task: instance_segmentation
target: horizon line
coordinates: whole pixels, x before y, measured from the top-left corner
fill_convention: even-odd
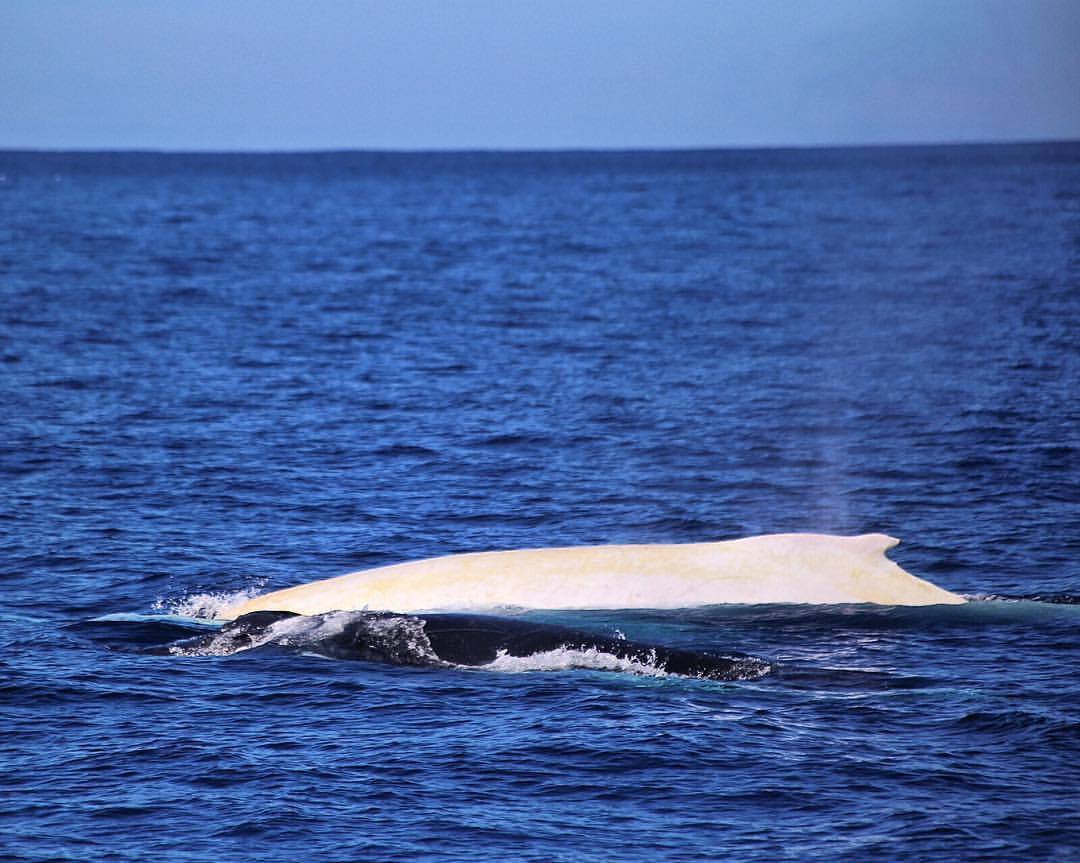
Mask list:
[[[171,155],[339,155],[346,154],[401,155],[538,154],[667,153],[886,149],[972,147],[1079,144],[1080,138],[982,138],[927,141],[916,140],[891,142],[696,145],[650,146],[613,146],[403,147],[303,147],[289,148],[257,147],[202,148],[139,146],[98,147],[93,146],[54,147],[50,146],[0,146],[0,153]]]

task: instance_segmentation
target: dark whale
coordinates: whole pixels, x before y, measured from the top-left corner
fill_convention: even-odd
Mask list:
[[[743,655],[718,655],[610,637],[562,626],[527,620],[475,614],[445,613],[399,615],[387,612],[336,612],[307,616],[284,611],[256,611],[236,618],[217,631],[153,648],[149,652],[186,655],[225,655],[267,644],[338,658],[420,666],[485,666],[504,656],[529,657],[558,650],[603,654],[660,672],[691,677],[728,680],[759,676],[770,669],[767,662]]]

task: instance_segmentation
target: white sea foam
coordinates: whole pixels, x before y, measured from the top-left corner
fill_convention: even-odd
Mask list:
[[[230,607],[253,598],[263,592],[265,581],[262,581],[237,591],[207,592],[193,593],[177,598],[160,598],[154,602],[152,607],[155,611],[179,617],[204,620],[218,619],[221,613]]]
[[[502,650],[492,662],[478,667],[484,670],[512,673],[539,671],[558,671],[570,669],[586,669],[623,672],[655,677],[667,677],[668,673],[656,660],[655,653],[646,661],[618,657],[594,648],[587,649],[560,647],[549,651],[545,651],[523,657],[513,656]]]

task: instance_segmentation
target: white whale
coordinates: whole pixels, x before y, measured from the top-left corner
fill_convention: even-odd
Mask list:
[[[899,540],[879,533],[848,537],[796,533],[760,536],[721,542],[680,544],[612,545],[466,553],[375,568],[268,593],[231,606],[219,615],[227,620],[258,610],[288,611],[308,615],[337,610],[387,610],[399,612],[472,611],[506,608],[563,609],[681,608],[728,603],[870,603],[908,606],[964,603],[964,598],[909,574],[883,554]]]

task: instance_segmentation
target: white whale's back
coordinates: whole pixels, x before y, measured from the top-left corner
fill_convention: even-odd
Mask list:
[[[548,548],[460,554],[381,567],[309,583],[259,596],[229,608],[222,616],[228,618],[259,610],[280,610],[312,615],[335,610],[389,610],[401,612],[487,610],[509,607],[549,609],[677,608],[730,603],[872,603],[892,605],[959,604],[965,599],[909,574],[883,554],[899,541],[882,533],[847,537],[816,534],[777,534],[712,543],[619,545]]]

